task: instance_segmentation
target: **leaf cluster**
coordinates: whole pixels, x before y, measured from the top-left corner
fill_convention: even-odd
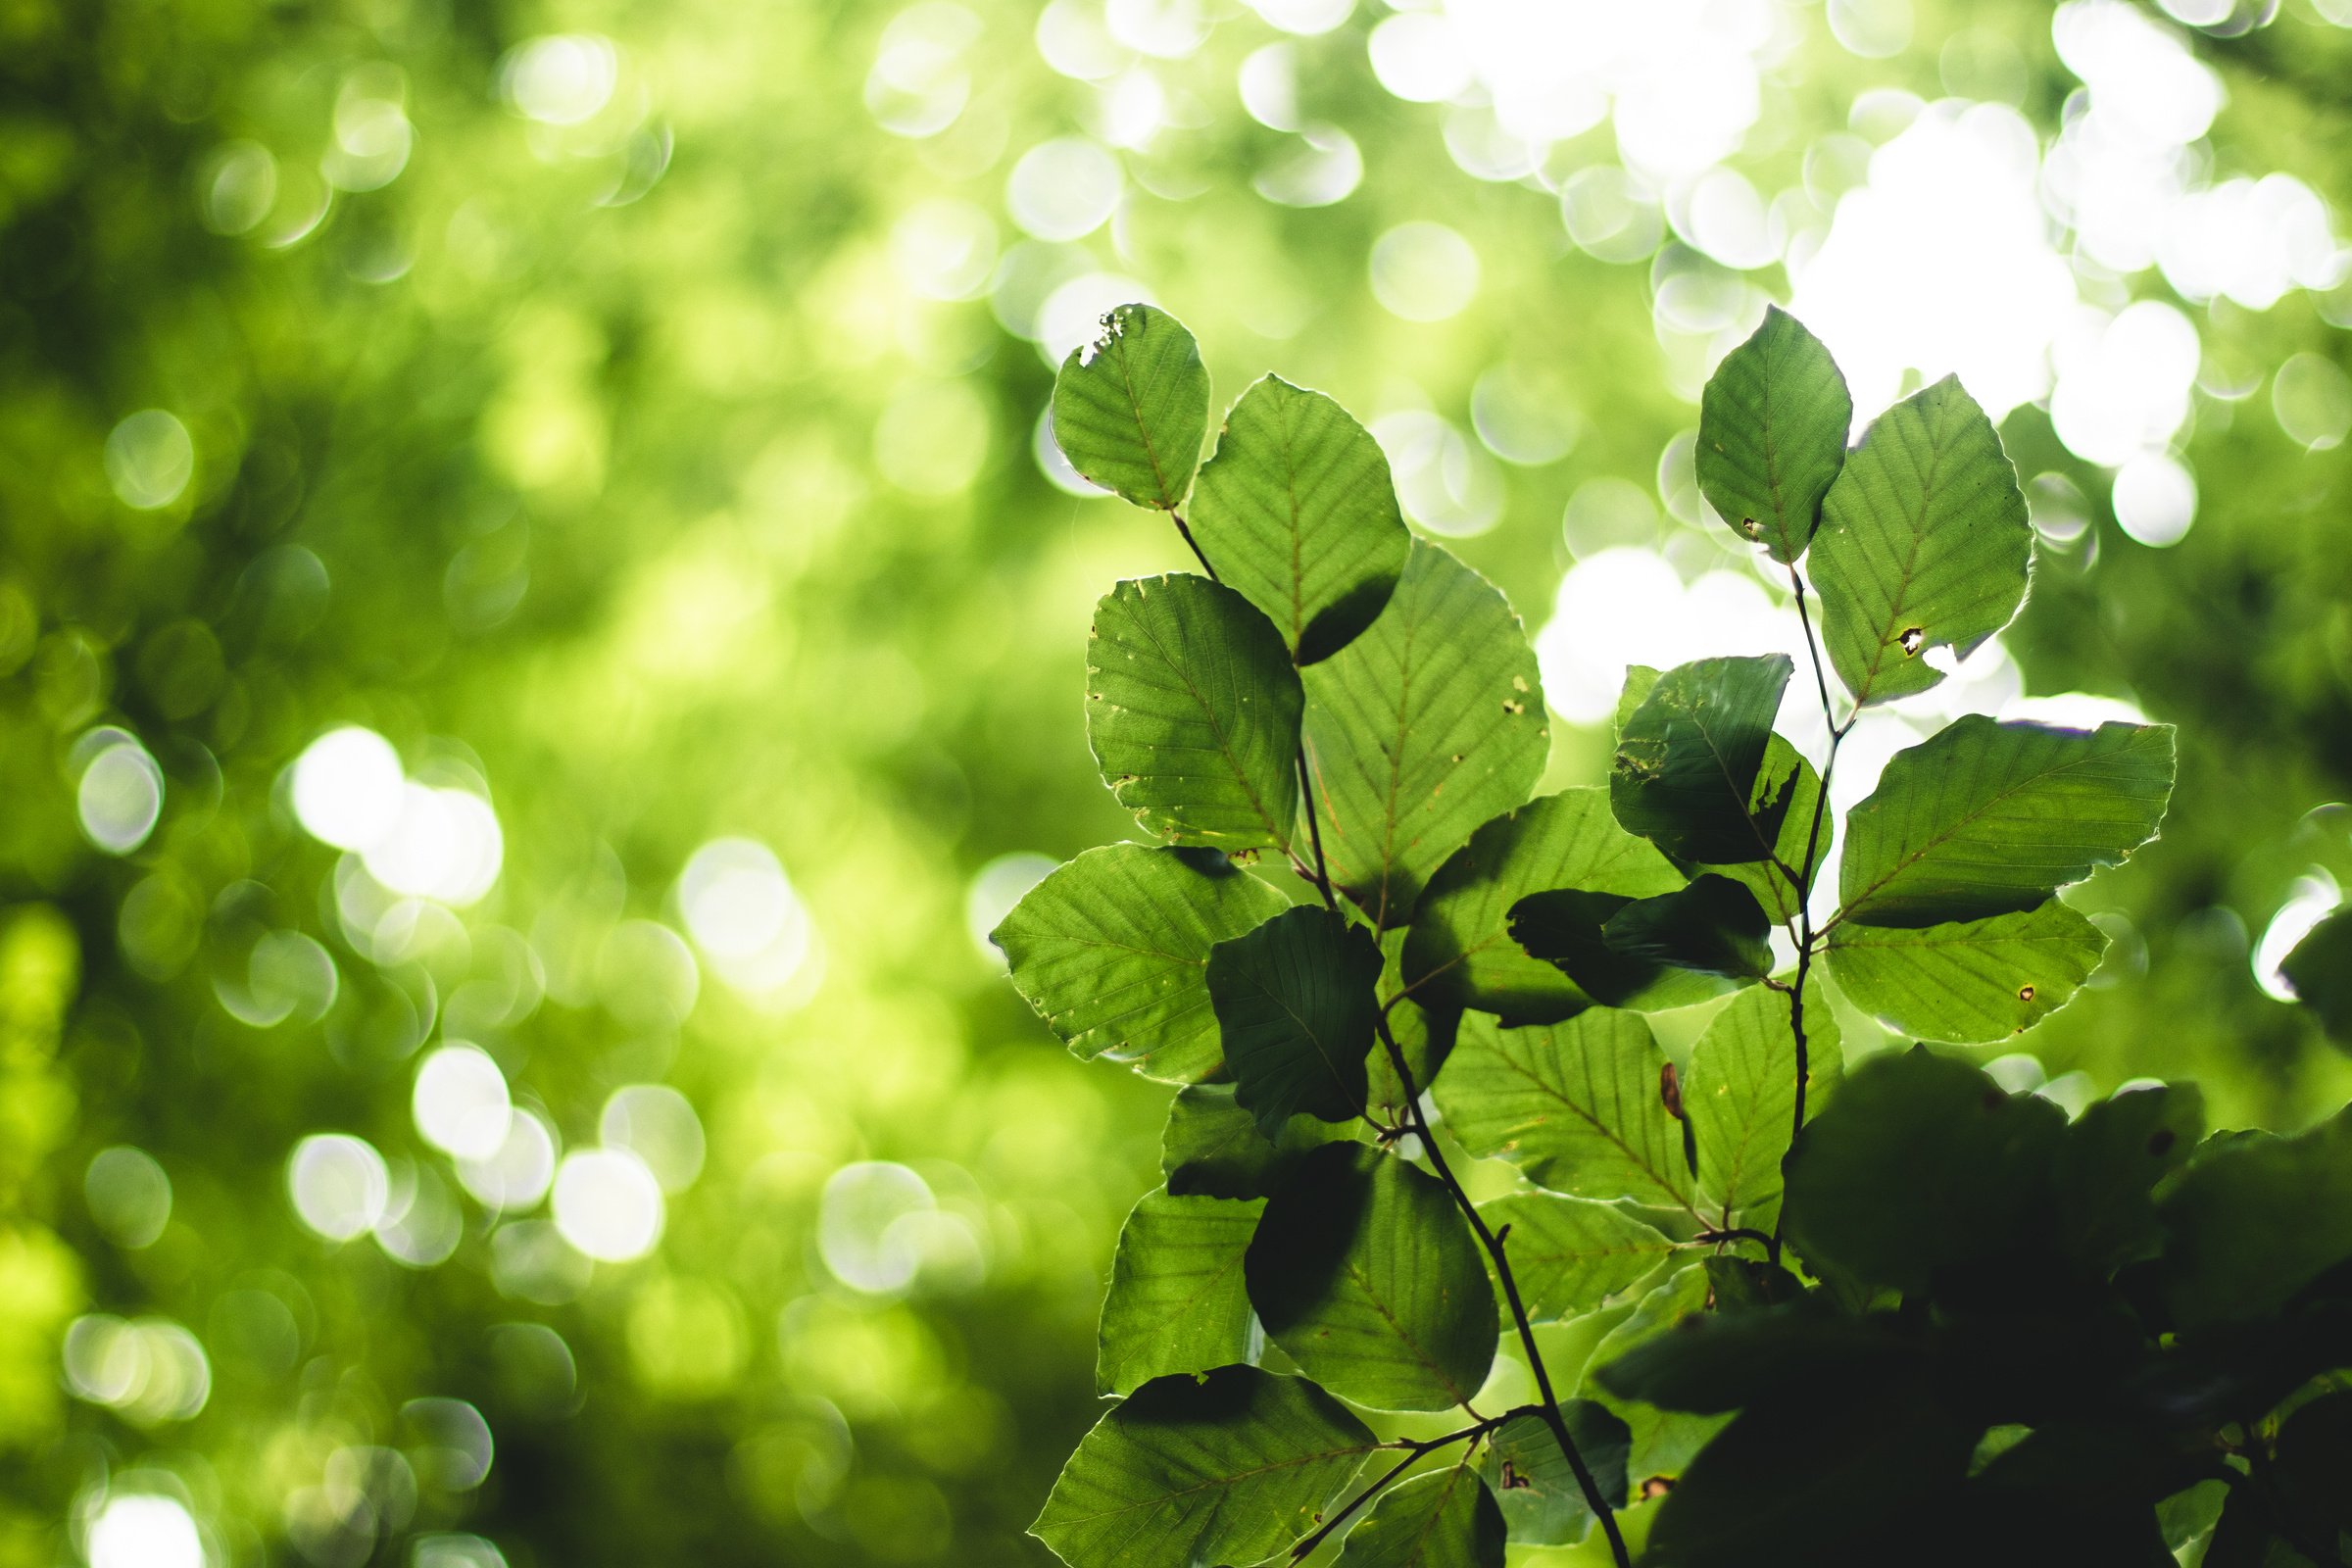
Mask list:
[[[1617,1513],[1657,1494],[1642,1559],[1659,1564],[2155,1560],[2208,1526],[2232,1564],[2278,1549],[2337,1561],[2324,1475],[2352,1455],[2333,1375],[2352,1363],[2352,1122],[2304,1136],[2205,1139],[2194,1089],[2132,1090],[2077,1120],[1925,1048],[1866,1058],[1847,1081],[1832,997],[1920,1041],[2003,1041],[2065,1004],[2098,964],[2106,939],[2059,894],[2154,837],[2173,784],[2172,731],[2119,722],[2088,732],[1968,716],[1897,756],[1840,827],[1827,808],[1841,746],[1862,709],[1930,689],[2024,603],[2033,542],[2013,470],[1984,413],[1950,379],[1893,407],[1848,451],[1851,403],[1826,349],[1777,310],[1707,387],[1696,463],[1708,502],[1788,584],[1812,668],[1776,655],[1629,671],[1608,785],[1531,798],[1549,748],[1540,678],[1518,618],[1492,585],[1403,525],[1378,444],[1332,400],[1268,376],[1233,405],[1203,465],[1210,386],[1191,334],[1156,309],[1127,306],[1062,367],[1054,432],[1079,473],[1176,523],[1202,569],[1118,584],[1099,605],[1088,662],[1088,733],[1105,782],[1151,840],[1088,852],[1043,880],[995,933],[1018,989],[1071,1048],[1177,1085],[1155,1189],[1122,1231],[1102,1315],[1098,1386],[1121,1400],[1081,1444],[1033,1529],[1075,1568],[1254,1562],[1341,1539],[1344,1564],[1500,1564],[1505,1544],[1569,1544],[1598,1527],[1620,1565],[1635,1559]],[[1535,1328],[1593,1316],[1597,1343],[1582,1387],[1555,1388]],[[1540,1397],[1488,1415],[1478,1405],[1505,1341],[1527,1364]],[[1440,1437],[1381,1441],[1359,1413],[1454,1411],[1469,1423]],[[1519,1190],[1474,1203],[1450,1159],[1507,1160]],[[1810,755],[1775,726],[1817,694],[1828,744]],[[1695,1045],[1670,1055],[1650,1015],[1704,1005]],[[2278,1219],[2293,1188],[2328,1194],[2328,1215],[2300,1229]],[[1401,1455],[1355,1485],[1376,1450]]]

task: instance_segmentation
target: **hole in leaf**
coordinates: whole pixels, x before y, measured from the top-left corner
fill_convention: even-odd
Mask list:
[[[2021,987],[2018,994],[2021,1003],[2032,1003],[2036,995],[2035,987],[2030,983]]]
[[[1653,1500],[1664,1495],[1673,1489],[1675,1483],[1672,1478],[1660,1475],[1648,1478],[1641,1485],[1640,1494],[1642,1500]]]
[[[1914,626],[1905,629],[1900,635],[1898,640],[1904,654],[1908,657],[1917,655],[1924,640],[1924,628]]]
[[[1751,539],[1760,537],[1761,526],[1757,519],[1751,516],[1743,518],[1740,524],[1741,530]]]
[[[1502,705],[1504,710],[1514,715],[1523,714],[1527,706],[1522,702],[1515,700],[1506,700]]]

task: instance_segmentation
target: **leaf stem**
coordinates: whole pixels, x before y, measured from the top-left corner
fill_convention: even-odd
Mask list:
[[[1184,542],[1190,549],[1211,581],[1222,582],[1219,574],[1210,563],[1180,513],[1171,508],[1168,514]]]
[[[1588,1506],[1604,1529],[1617,1568],[1632,1568],[1631,1555],[1615,1516],[1569,1431],[1500,1238],[1489,1227],[1446,1161],[1421,1106],[1418,1087],[1384,1011],[1376,1017],[1377,1030],[1400,1083],[1408,1124],[1418,1137],[1434,1172],[1447,1190],[1491,1258],[1542,1399],[1536,1411],[1550,1430],[1574,1475]]]
[[[1792,1120],[1789,1152],[1792,1156],[1805,1124],[1807,1089],[1810,1073],[1809,1047],[1804,1018],[1804,991],[1820,937],[1813,927],[1810,909],[1811,887],[1819,864],[1823,822],[1839,749],[1859,716],[1859,709],[1839,725],[1830,693],[1822,648],[1812,624],[1806,603],[1806,584],[1795,563],[1788,564],[1788,574],[1829,735],[1829,745],[1820,776],[1800,873],[1793,886],[1793,934],[1798,952],[1794,981],[1788,988],[1794,1074]],[[1785,1154],[1784,1159],[1784,1195],[1767,1244],[1771,1262],[1780,1263],[1787,1211]]]
[[[1357,1494],[1308,1536],[1294,1544],[1290,1553],[1294,1562],[1308,1556],[1364,1505],[1393,1484],[1406,1469],[1430,1453],[1456,1443],[1476,1439],[1519,1416],[1538,1413],[1535,1406],[1519,1406],[1453,1432],[1424,1440],[1411,1440],[1382,1446],[1403,1448],[1406,1456]]]

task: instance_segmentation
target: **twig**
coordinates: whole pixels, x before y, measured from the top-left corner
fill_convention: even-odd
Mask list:
[[[1387,1489],[1404,1471],[1430,1453],[1459,1442],[1476,1439],[1520,1416],[1536,1413],[1534,1406],[1519,1406],[1462,1429],[1435,1438],[1381,1446],[1405,1449],[1405,1457],[1357,1494],[1308,1536],[1294,1544],[1290,1553],[1294,1561],[1305,1558],[1374,1497]]]

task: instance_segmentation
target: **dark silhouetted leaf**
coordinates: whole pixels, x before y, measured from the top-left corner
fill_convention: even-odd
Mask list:
[[[1550,889],[1573,888],[1627,901],[1671,892],[1686,880],[1654,846],[1618,826],[1602,789],[1579,787],[1542,798],[1487,823],[1432,876],[1419,901],[1403,953],[1403,977],[1416,998],[1500,1014],[1506,1022],[1558,1022],[1593,1002],[1558,966],[1530,956],[1508,931],[1508,913],[1522,898]]]
[[[1328,1124],[1309,1117],[1292,1116],[1276,1139],[1268,1141],[1252,1115],[1236,1102],[1232,1084],[1187,1086],[1175,1096],[1162,1137],[1161,1170],[1171,1195],[1242,1199],[1264,1198],[1279,1184],[1298,1155],[1327,1143],[1353,1139],[1357,1124]]]
[[[2314,1010],[2331,1041],[2352,1046],[2352,909],[2342,909],[2321,920],[2292,950],[2280,965],[2280,972],[2299,1001]]]
[[[1743,981],[1760,980],[1771,972],[1770,920],[1748,888],[1717,874],[1704,874],[1674,893],[1631,903],[1608,918],[1602,928],[1602,939],[1613,951],[1635,959]]]
[[[1808,1262],[1908,1293],[1925,1290],[1937,1271],[2030,1246],[2049,1225],[2054,1165],[2068,1127],[2062,1110],[2032,1095],[2009,1096],[1978,1068],[1916,1049],[1871,1058],[1855,1069],[1823,1114],[1811,1122],[1788,1164],[1787,1234]]]
[[[1533,894],[1510,907],[1508,932],[1530,957],[1550,963],[1573,982],[1577,992],[1606,1006],[1652,1011],[1686,1006],[1720,994],[1726,987],[1720,978],[1699,972],[1673,968],[1651,956],[1635,956],[1612,944],[1606,933],[1606,924],[1638,902],[1620,895],[1573,890]]]
[[[2352,1110],[2345,1110],[2294,1138],[2245,1134],[2201,1150],[2159,1199],[2156,1210],[2167,1237],[2164,1264],[2168,1298],[2176,1321],[2181,1328],[2255,1321],[2275,1313],[2316,1278],[2352,1258]]]
[[[1321,907],[1298,906],[1212,950],[1206,967],[1207,982],[1239,1105],[1251,1112],[1269,1139],[1295,1111],[1337,1122],[1360,1115],[1366,1104],[1366,1053],[1371,1047],[1379,1005],[1376,989],[1383,962],[1370,933]]]
[[[1307,1154],[1269,1201],[1246,1259],[1249,1294],[1268,1336],[1316,1380],[1355,1403],[1381,1409],[1443,1409],[1467,1401],[1482,1386],[1495,1351],[1497,1310],[1481,1250],[1444,1185],[1401,1158],[1358,1146],[1334,1146]]]
[[[1748,813],[1782,696],[1793,669],[1785,655],[1701,660],[1665,672],[1622,725],[1610,780],[1611,803],[1619,823],[1677,858],[1718,865],[1767,859],[1779,835],[1785,792],[1771,820],[1759,820]]]

